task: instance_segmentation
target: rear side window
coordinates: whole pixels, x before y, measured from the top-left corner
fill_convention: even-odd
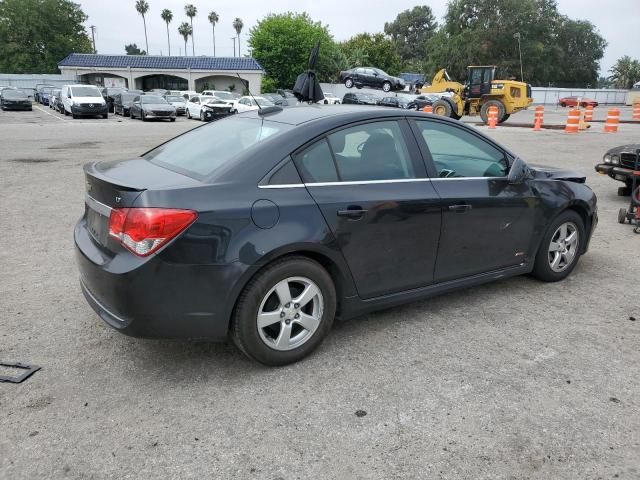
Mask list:
[[[338,182],[338,177],[332,155],[327,142],[324,138],[300,153],[296,155],[295,162],[305,183],[332,182]]]
[[[229,118],[195,129],[164,144],[145,154],[144,158],[155,164],[192,176],[199,179],[209,176],[222,167],[226,166],[240,155],[253,148],[259,147],[262,142],[291,130],[290,125],[258,119],[246,118]]]
[[[335,156],[336,164],[342,181],[366,181],[404,179],[417,178],[400,127],[396,121],[384,121],[360,125],[339,131],[329,135],[328,139]]]

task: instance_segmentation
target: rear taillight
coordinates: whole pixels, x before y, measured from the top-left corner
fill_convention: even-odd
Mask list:
[[[197,219],[197,213],[190,210],[155,208],[123,208],[112,210],[109,222],[109,234],[119,240],[123,246],[138,256],[147,256],[156,251],[191,225]]]

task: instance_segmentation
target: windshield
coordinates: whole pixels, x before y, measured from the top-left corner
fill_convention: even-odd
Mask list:
[[[17,98],[21,98],[28,97],[29,95],[26,91],[20,90],[6,89],[2,91],[2,96],[8,99]]]
[[[207,177],[216,171],[232,162],[236,157],[267,139],[281,134],[293,128],[289,125],[256,119],[236,117],[218,121],[193,130],[145,154],[144,158],[158,165],[199,178]]]
[[[186,101],[183,97],[179,96],[169,96],[165,99],[169,102],[178,102],[185,103]]]
[[[234,95],[229,92],[228,92],[217,91],[213,94],[217,97],[224,100],[232,100],[234,99]]]
[[[141,96],[141,103],[144,104],[165,104],[167,103],[164,98],[161,97],[156,95],[143,95],[145,96]]]
[[[102,95],[100,91],[95,87],[86,86],[88,87],[72,87],[71,90],[73,96],[78,97],[101,97]]]

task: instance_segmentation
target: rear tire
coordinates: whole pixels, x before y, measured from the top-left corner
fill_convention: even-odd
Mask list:
[[[627,219],[627,210],[624,208],[620,208],[618,214],[618,223],[622,224],[626,223]]]
[[[388,92],[391,91],[392,86],[390,82],[386,81],[385,81],[382,86],[382,88],[384,92]]]
[[[552,221],[543,238],[536,256],[532,274],[536,279],[546,282],[556,282],[564,279],[573,271],[579,260],[584,243],[586,241],[584,225],[582,219],[578,213],[572,210],[565,210]],[[575,241],[570,240],[573,234],[577,235]],[[563,234],[562,227],[567,228],[563,231],[566,239],[562,239]],[[560,256],[558,263],[554,261]]]
[[[349,89],[353,88],[354,84],[353,80],[350,78],[346,78],[344,82],[345,87]]]
[[[306,257],[292,256],[278,260],[256,275],[245,288],[238,300],[231,320],[230,335],[234,342],[245,355],[265,365],[276,366],[284,365],[298,361],[311,353],[322,341],[330,329],[333,322],[336,308],[336,296],[335,287],[331,277],[323,267],[316,262]],[[306,298],[302,293],[308,288],[314,289],[316,293]],[[294,303],[297,298],[304,298],[299,304]]]
[[[498,107],[498,123],[501,123],[506,114],[506,110],[504,105],[501,101],[497,100],[489,100],[483,104],[480,111],[480,115],[482,120],[485,124],[488,124],[488,113],[489,107],[494,106]]]

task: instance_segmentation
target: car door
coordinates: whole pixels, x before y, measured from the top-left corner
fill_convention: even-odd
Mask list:
[[[331,231],[335,237],[353,276],[360,297],[366,299],[432,284],[441,220],[440,200],[426,173],[417,145],[406,120],[383,119],[364,123],[335,131],[294,155],[294,160],[308,190],[320,208]]]
[[[135,96],[137,97],[134,97],[130,107],[130,117],[133,118],[141,115],[141,103],[140,96]]]
[[[504,151],[489,141],[467,128],[435,120],[415,120],[417,137],[428,158],[427,168],[433,179],[433,185],[443,201],[442,228],[435,271],[435,281],[440,282],[519,265],[531,259],[531,247],[534,236],[534,215],[538,200],[527,182],[512,184],[507,179],[509,157]]]
[[[200,112],[199,113],[200,105],[200,100],[198,96],[194,96],[188,99],[187,107],[189,111],[190,116],[199,116]]]

